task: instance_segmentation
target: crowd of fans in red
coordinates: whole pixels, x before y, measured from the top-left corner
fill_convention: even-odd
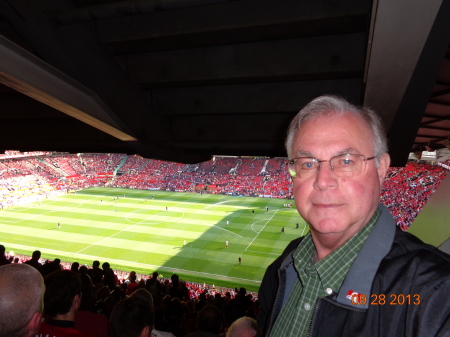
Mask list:
[[[32,157],[20,157],[20,153],[14,155],[19,158],[9,158],[0,160],[0,207],[6,207],[20,203],[39,200],[59,193],[100,186],[169,191],[194,192],[292,199],[292,183],[287,172],[285,158],[266,158],[216,157],[209,161],[197,164],[183,164],[146,159],[136,155],[130,156],[123,154],[44,154]],[[440,166],[409,162],[405,168],[390,168],[382,192],[381,202],[389,208],[401,228],[407,229],[448,172]]]
[[[81,300],[80,311],[100,314],[109,319],[116,304],[139,289],[145,289],[152,295],[155,308],[155,330],[169,332],[177,337],[181,337],[197,330],[197,313],[208,304],[215,306],[223,313],[222,332],[239,318],[246,316],[256,319],[259,311],[259,306],[256,294],[247,292],[245,288],[236,289],[217,289],[213,286],[185,282],[174,273],[170,279],[163,278],[155,272],[152,276],[140,275],[134,272],[126,273],[112,270],[108,262],[104,262],[101,267],[99,261],[94,261],[92,268],[78,263],[61,263],[60,259],[42,261],[40,251],[35,251],[32,257],[4,253],[4,246],[0,245],[3,250],[0,254],[0,266],[10,263],[23,263],[28,264],[37,269],[44,277],[58,270],[70,270],[76,273],[81,278]],[[99,325],[106,321],[101,317],[90,315],[95,319]],[[75,326],[77,326],[77,316],[80,320],[86,317],[85,314],[79,313],[75,318]],[[104,337],[108,336],[108,328],[106,324]]]
[[[408,162],[406,166],[401,168],[390,168],[382,188],[381,197],[381,202],[388,207],[390,211],[397,223],[403,230],[407,229],[420,212],[447,174],[447,170],[439,166],[435,166],[410,162]]]

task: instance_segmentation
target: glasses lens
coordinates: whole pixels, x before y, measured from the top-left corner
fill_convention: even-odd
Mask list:
[[[288,163],[288,169],[289,173],[293,178],[297,177],[297,174],[295,169],[295,165],[293,160],[290,160]]]
[[[366,159],[363,155],[358,155],[348,154],[346,155],[338,156],[334,157],[330,160],[330,164],[336,176],[341,177],[352,177],[361,175],[364,171]]]
[[[315,174],[317,170],[319,164],[317,160],[317,159],[310,157],[300,157],[302,158],[297,158],[289,161],[289,166],[288,164],[289,172],[293,178],[297,177],[304,178],[305,178]]]

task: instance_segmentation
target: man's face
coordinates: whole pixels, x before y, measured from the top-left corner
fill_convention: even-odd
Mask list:
[[[365,173],[361,176],[340,178],[335,176],[331,170],[328,162],[321,163],[321,167],[317,174],[308,178],[294,178],[294,194],[297,208],[300,214],[310,226],[313,238],[319,235],[327,239],[336,240],[342,244],[362,228],[372,216],[378,205],[381,185],[389,166],[389,157],[386,153],[380,160],[380,165],[377,169],[375,160],[368,160]],[[334,156],[345,153],[361,154],[368,158],[375,156],[371,129],[358,117],[350,113],[342,116],[332,114],[313,118],[305,122],[294,139],[293,148],[293,157],[311,156],[321,160],[328,160]]]

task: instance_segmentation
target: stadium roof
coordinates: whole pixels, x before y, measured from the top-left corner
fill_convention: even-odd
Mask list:
[[[145,0],[125,1],[96,0],[0,0],[0,151],[10,149],[25,151],[116,152],[137,153],[145,157],[189,163],[209,160],[213,154],[236,155],[284,156],[283,143],[288,122],[302,106],[312,98],[325,93],[339,94],[356,104],[366,104],[381,113],[389,135],[393,166],[404,166],[410,151],[444,147],[450,134],[450,2],[441,0],[319,0],[309,1],[287,0]]]

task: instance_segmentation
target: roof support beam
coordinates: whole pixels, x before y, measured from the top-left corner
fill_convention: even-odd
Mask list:
[[[372,35],[369,40],[366,73],[366,88],[364,98],[364,104],[373,108],[381,114],[386,128],[389,132],[390,144],[396,144],[389,149],[393,159],[392,166],[404,166],[421,121],[442,59],[448,46],[448,36],[450,36],[450,2],[442,0],[431,0],[424,2],[420,0],[379,0],[374,2],[372,25]],[[407,122],[409,127],[404,127]]]

